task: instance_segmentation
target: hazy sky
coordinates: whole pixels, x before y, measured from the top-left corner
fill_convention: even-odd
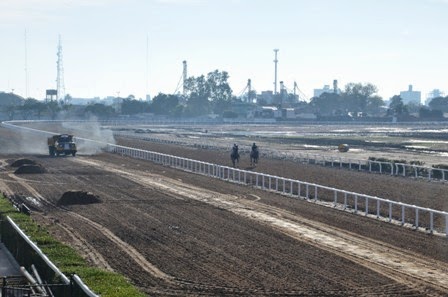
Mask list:
[[[311,97],[314,90],[337,79],[342,87],[349,82],[371,82],[379,88],[379,95],[386,99],[413,84],[415,90],[422,90],[422,98],[435,87],[448,93],[448,0],[182,0],[0,0],[0,90],[26,95],[25,64],[28,69],[28,96],[40,99],[45,97],[45,89],[56,88],[56,69],[58,34],[62,36],[65,90],[74,97],[100,97],[132,94],[139,98],[144,98],[146,91],[153,97],[160,92],[171,93],[175,91],[182,73],[182,60],[188,61],[188,76],[198,76],[218,69],[229,73],[231,86],[235,95],[239,95],[250,78],[256,91],[273,90],[274,72],[274,49],[278,47],[278,77],[291,89],[295,80],[303,92]],[[27,55],[25,55],[25,30],[27,34]]]

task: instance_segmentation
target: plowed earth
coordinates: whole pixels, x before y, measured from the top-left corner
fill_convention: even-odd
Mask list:
[[[316,296],[446,296],[448,292],[448,240],[443,238],[322,206],[299,199],[285,197],[255,189],[184,172],[143,161],[105,153],[92,156],[52,158],[40,155],[1,155],[0,188],[3,192],[33,197],[36,210],[32,215],[34,219],[47,226],[53,234],[74,247],[94,265],[117,271],[125,275],[150,296],[182,296],[186,295],[233,296],[311,295]],[[261,159],[259,166],[253,170],[310,181],[358,192],[391,198],[446,211],[446,184],[442,184],[292,163],[286,161]],[[217,163],[229,163],[227,153],[125,140],[119,140],[124,144]],[[69,190],[90,192],[99,197],[102,202],[93,204],[57,206],[57,201]],[[36,161],[47,169],[45,174],[15,175],[10,163],[25,157]],[[243,155],[241,168],[250,167]]]

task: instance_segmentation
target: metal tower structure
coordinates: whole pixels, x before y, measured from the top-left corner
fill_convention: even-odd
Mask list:
[[[27,46],[27,32],[25,29],[25,34],[24,38],[25,44],[25,96],[26,100],[28,98],[29,86],[29,82],[28,67],[28,63]]]
[[[277,54],[279,50],[280,49],[274,49],[275,55],[274,63],[275,65],[275,71],[274,88],[274,95],[278,94],[277,93],[277,62],[278,64]]]
[[[57,99],[60,100],[64,100],[65,94],[64,75],[63,62],[62,47],[61,36],[59,35],[58,49],[57,54],[58,59],[57,60],[57,80],[56,78],[57,86]]]
[[[333,80],[333,93],[337,94],[338,92],[338,80],[334,79],[336,80]]]
[[[146,65],[145,74],[145,95],[147,100],[150,98],[149,93],[149,38],[147,35],[146,42]]]
[[[187,93],[186,80],[187,82],[187,61],[184,60],[183,63],[183,76],[182,74],[183,80],[183,96],[186,97]]]
[[[248,79],[247,87],[248,91],[247,101],[248,103],[252,103],[252,97],[251,99],[252,91],[251,79]]]

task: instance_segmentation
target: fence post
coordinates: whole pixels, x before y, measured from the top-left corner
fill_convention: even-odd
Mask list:
[[[430,211],[430,233],[433,234],[434,224],[434,218],[433,213],[434,212]]]
[[[402,225],[406,224],[405,223],[405,208],[403,204],[402,206]]]
[[[377,218],[381,217],[380,216],[380,200],[377,200]]]
[[[446,225],[445,228],[445,234],[448,238],[448,214],[446,215],[445,216],[445,222],[446,220],[445,225]]]
[[[415,208],[415,224],[417,230],[419,226],[419,212],[418,208]]]
[[[393,221],[392,220],[392,202],[389,202],[389,222]]]
[[[369,208],[368,203],[368,197],[365,197],[365,205],[366,203],[365,210],[365,216],[369,215],[368,214],[368,209],[369,211],[368,206]]]

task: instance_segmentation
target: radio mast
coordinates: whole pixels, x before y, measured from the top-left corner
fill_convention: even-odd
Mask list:
[[[183,62],[183,75],[182,73],[183,81],[183,96],[186,97],[187,93],[186,80],[187,82],[187,62],[185,59]]]
[[[278,94],[277,93],[277,62],[278,64],[277,54],[279,50],[280,49],[274,49],[275,55],[274,63],[275,65],[275,72],[274,89],[274,95]]]
[[[24,35],[25,41],[25,98],[28,99],[29,85],[28,65],[27,44],[27,30],[25,30],[25,37]]]
[[[58,59],[57,60],[57,80],[56,78],[57,84],[57,97],[58,101],[66,99],[65,98],[65,93],[64,76],[63,61],[62,48],[61,35],[59,35],[59,39],[57,55]],[[66,103],[68,102],[63,102]]]

